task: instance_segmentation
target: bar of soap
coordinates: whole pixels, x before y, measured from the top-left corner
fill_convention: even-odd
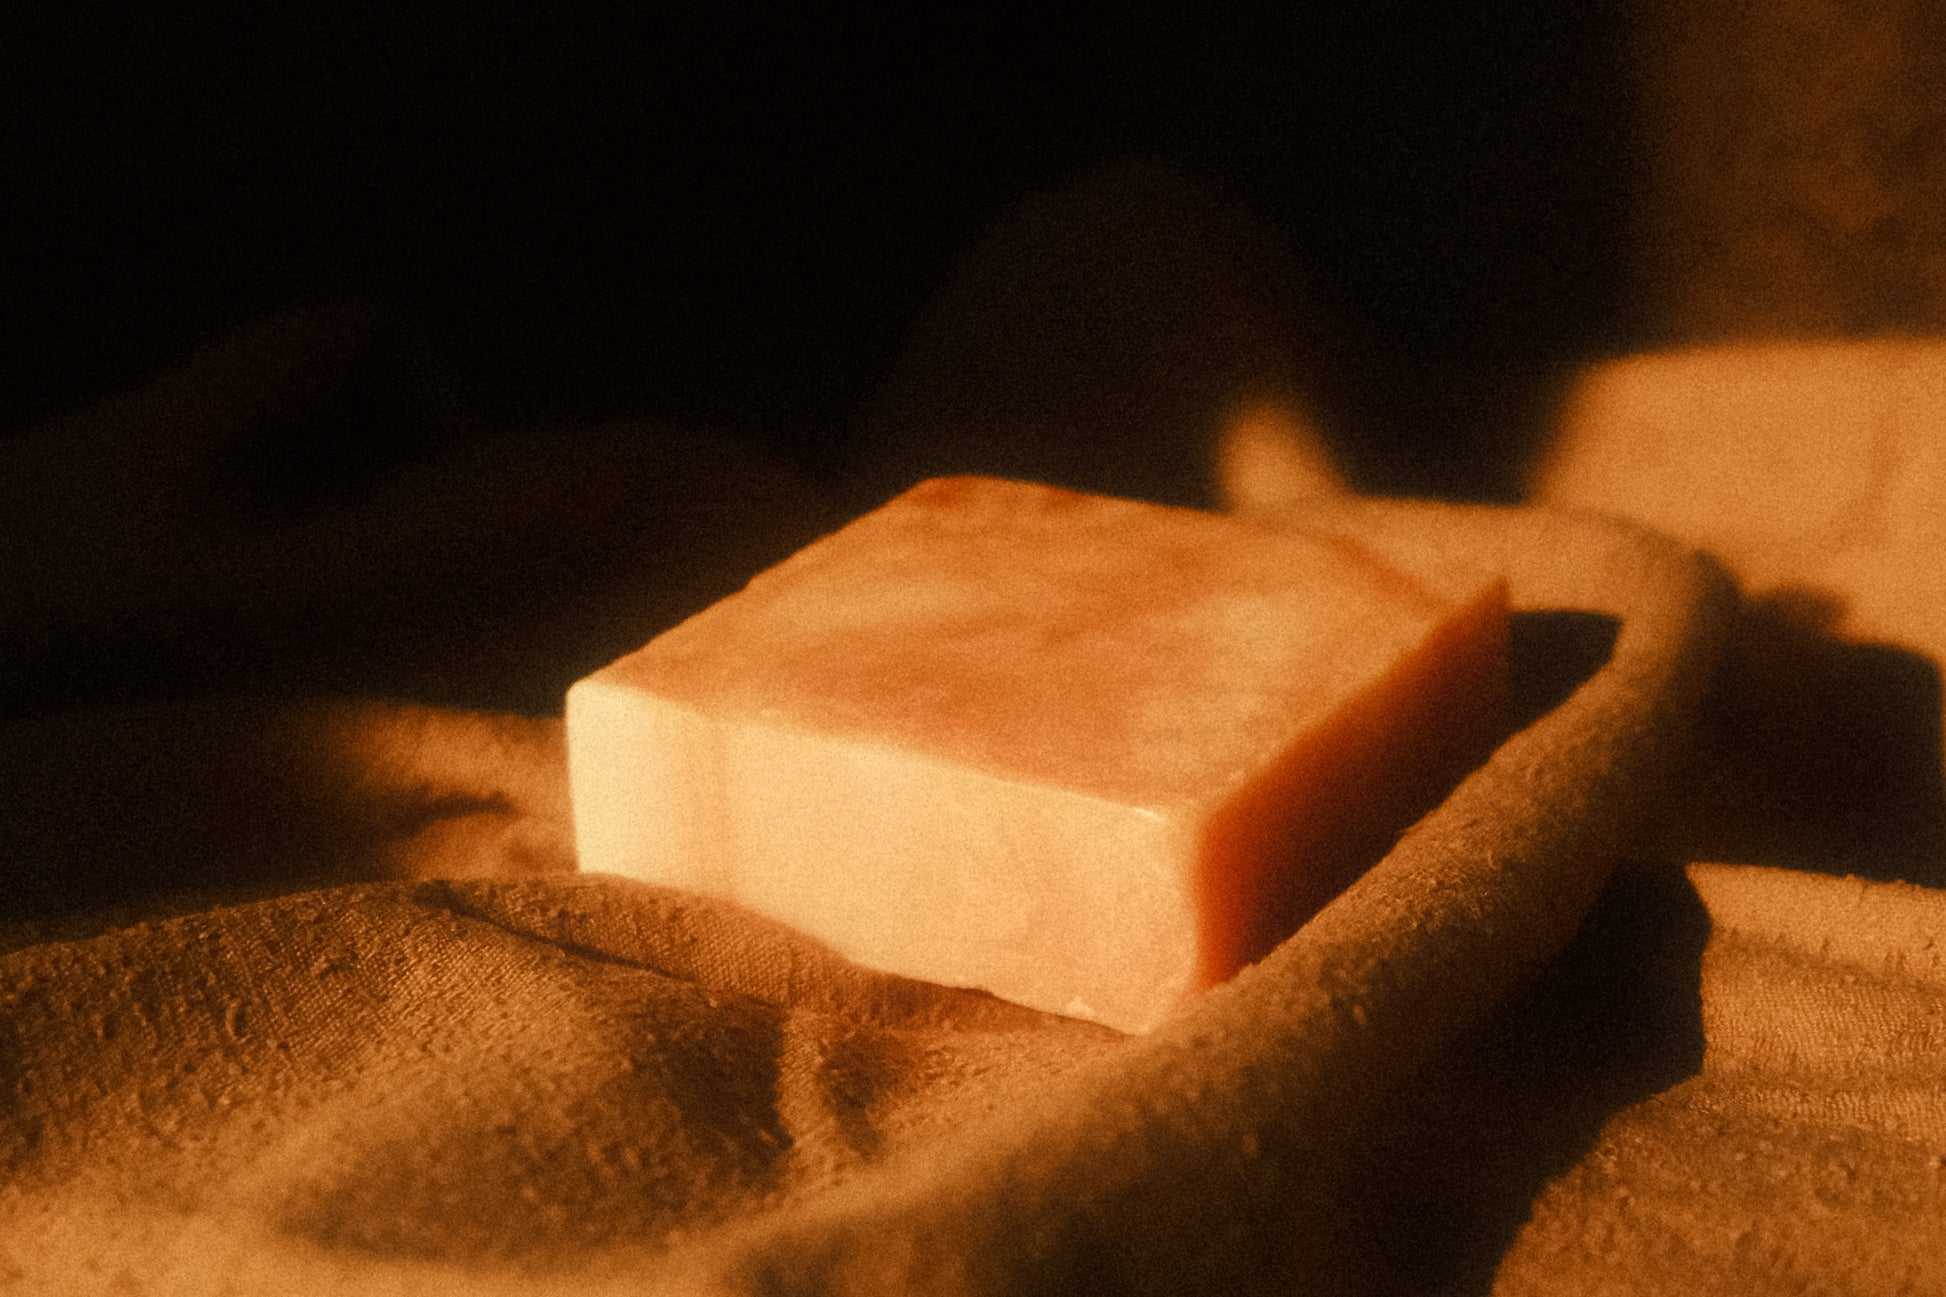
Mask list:
[[[1139,1032],[1266,953],[1379,857],[1497,739],[1505,695],[1506,597],[1497,579],[1437,591],[1349,541],[1206,514],[994,479],[962,477],[927,481],[755,578],[748,586],[573,686],[566,699],[570,780],[581,865],[725,898],[797,928],[861,963]]]

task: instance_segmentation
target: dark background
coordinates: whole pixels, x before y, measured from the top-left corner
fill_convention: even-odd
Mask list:
[[[485,424],[506,426],[642,415],[754,439],[817,467],[834,462],[955,254],[1022,198],[1122,158],[1158,158],[1206,182],[1283,244],[1303,276],[1347,393],[1338,417],[1388,490],[1498,493],[1563,364],[1628,342],[1625,271],[1628,115],[1616,16],[1606,7],[1539,0],[1435,8],[1362,0],[1228,11],[1156,4],[1051,9],[1017,18],[982,10],[681,5],[409,6],[371,16],[344,6],[34,8],[9,20],[4,200],[8,215],[0,428],[17,429],[139,381],[225,329],[307,301],[362,294],[414,321]]]

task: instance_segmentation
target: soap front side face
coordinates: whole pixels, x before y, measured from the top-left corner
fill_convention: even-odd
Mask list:
[[[1265,953],[1377,857],[1493,741],[1504,701],[1506,609],[1500,585],[1437,593],[1349,542],[1198,513],[980,477],[927,481],[756,578],[749,586],[576,685],[568,695],[569,765],[581,864],[715,895],[795,926],[859,962],[1137,1031],[1153,1026],[1186,997]]]

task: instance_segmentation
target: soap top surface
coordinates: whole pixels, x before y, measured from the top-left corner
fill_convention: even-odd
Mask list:
[[[1006,778],[1158,809],[1214,802],[1426,638],[1457,604],[1350,541],[1211,514],[989,478],[962,477],[928,480],[756,577],[744,590],[708,608],[594,676],[732,724],[744,722],[900,749]]]

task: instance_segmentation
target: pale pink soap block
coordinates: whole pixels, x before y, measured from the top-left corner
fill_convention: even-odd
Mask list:
[[[988,991],[1033,1006],[1145,1031],[1189,996],[1264,954],[1368,865],[1493,743],[1502,719],[1507,611],[1501,583],[1437,592],[1352,543],[1214,515],[966,476],[925,482],[752,580],[749,586],[573,686],[566,701],[571,788],[581,864],[721,897],[793,926],[869,967]]]

